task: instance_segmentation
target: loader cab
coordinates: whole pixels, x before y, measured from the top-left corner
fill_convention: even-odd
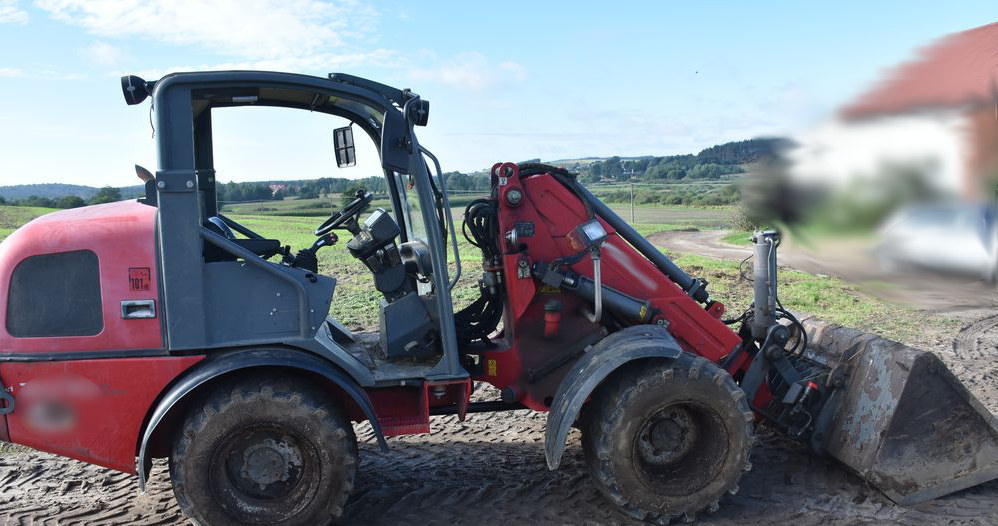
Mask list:
[[[332,74],[327,78],[269,72],[209,72],[172,74],[153,83],[131,76],[121,80],[127,101],[137,103],[150,94],[153,98],[159,165],[154,177],[146,181],[146,204],[157,207],[157,246],[161,272],[165,337],[170,351],[256,345],[289,344],[309,349],[336,362],[363,385],[390,380],[371,360],[406,361],[408,366],[396,369],[398,377],[463,378],[467,376],[458,359],[446,258],[445,225],[451,213],[427,166],[425,149],[421,147],[412,129],[426,123],[429,106],[418,95],[347,75]],[[245,106],[275,107],[321,113],[348,119],[361,140],[365,134],[376,145],[392,209],[370,208],[371,196],[360,194],[316,228],[317,244],[296,252],[286,250],[280,240],[267,239],[219,212],[212,141],[212,113]],[[371,272],[373,286],[381,293],[379,309],[380,329],[376,345],[359,345],[358,338],[327,315],[334,297],[336,275],[324,276],[308,263],[308,252],[337,241],[336,229],[349,252]],[[340,164],[351,161],[337,142],[336,157]]]

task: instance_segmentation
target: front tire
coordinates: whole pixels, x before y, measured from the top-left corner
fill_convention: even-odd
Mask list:
[[[680,516],[692,520],[699,511],[715,509],[724,493],[736,493],[740,476],[751,467],[749,457],[754,440],[752,427],[753,419],[744,395],[727,372],[704,358],[684,353],[673,361],[642,361],[631,364],[614,373],[598,390],[586,408],[582,421],[582,443],[591,478],[599,490],[627,514],[641,520],[667,524],[672,518]]]
[[[196,524],[207,526],[224,524],[289,526],[325,524],[340,515],[352,489],[357,463],[356,439],[352,427],[332,398],[313,385],[297,378],[247,375],[234,384],[221,385],[210,392],[190,412],[180,433],[175,437],[170,464],[170,472],[175,496],[183,512]]]

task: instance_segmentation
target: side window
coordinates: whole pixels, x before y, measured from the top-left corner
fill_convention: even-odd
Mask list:
[[[86,250],[28,257],[19,263],[12,273],[8,294],[6,325],[8,333],[15,337],[91,336],[100,333],[103,328],[102,308],[98,258],[94,252]]]

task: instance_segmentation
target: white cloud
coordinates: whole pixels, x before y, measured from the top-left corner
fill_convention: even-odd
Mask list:
[[[95,43],[83,49],[81,53],[84,57],[97,64],[109,66],[120,63],[131,58],[129,54],[117,47],[102,41],[96,41]]]
[[[369,52],[327,54],[305,57],[284,57],[272,59],[239,61],[204,64],[186,64],[152,68],[131,70],[127,72],[148,79],[160,78],[170,73],[185,71],[206,71],[251,70],[300,72],[314,71],[333,72],[361,65],[376,64],[386,66],[396,63],[398,56],[390,50],[377,50]]]
[[[301,67],[322,67],[345,56],[364,55],[362,60],[390,55],[386,50],[363,53],[351,53],[349,43],[372,33],[377,14],[373,9],[350,0],[340,0],[334,3],[316,0],[217,0],[210,2],[190,0],[161,1],[145,0],[37,0],[36,5],[51,14],[54,19],[84,28],[89,33],[106,38],[134,38],[181,46],[194,46],[211,53],[230,57],[258,69],[270,64]]]
[[[26,69],[7,67],[0,67],[0,78],[23,78],[72,81],[70,80],[80,80],[87,77],[81,74],[49,69],[42,69],[36,68],[25,70]]]
[[[27,12],[17,6],[17,0],[0,0],[0,24],[7,23],[12,23],[22,25],[26,24],[29,18]]]
[[[460,89],[471,91],[480,91],[494,87],[521,83],[526,79],[527,73],[525,68],[516,62],[505,61],[494,64],[482,54],[477,52],[467,52],[445,61],[438,66],[412,69],[409,74],[415,81],[439,82]]]

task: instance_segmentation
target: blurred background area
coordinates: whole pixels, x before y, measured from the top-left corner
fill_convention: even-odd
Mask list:
[[[998,271],[998,225],[995,220],[995,201],[998,182],[998,22],[945,36],[926,44],[913,60],[895,66],[879,81],[817,125],[793,136],[773,159],[759,167],[755,177],[743,179],[743,228],[779,227],[788,235],[784,261],[817,271],[880,286],[886,293],[921,303],[927,295],[961,288],[990,301]]]

